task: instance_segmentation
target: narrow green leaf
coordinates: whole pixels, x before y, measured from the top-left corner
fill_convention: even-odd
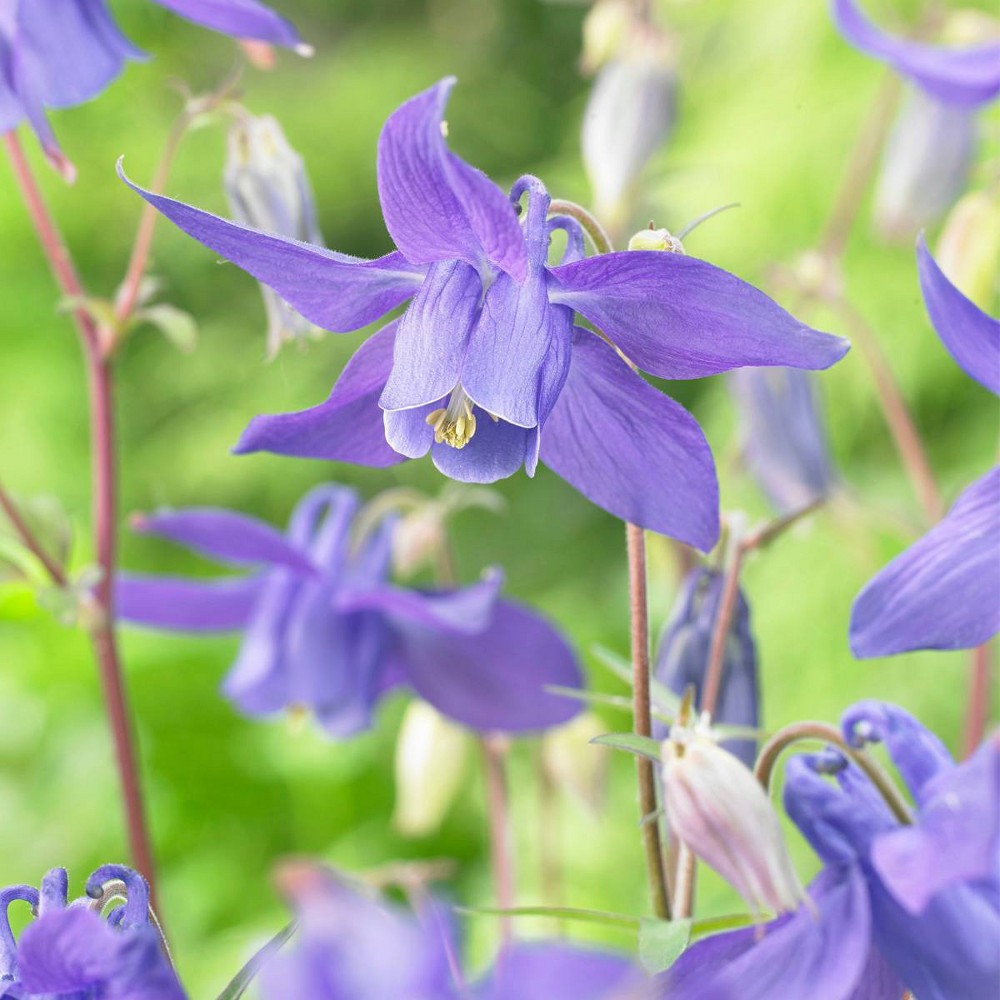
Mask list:
[[[195,321],[191,315],[167,303],[160,303],[144,308],[135,314],[136,321],[148,323],[156,328],[175,346],[184,353],[191,353],[197,345],[197,327]]]
[[[668,969],[680,956],[688,945],[691,933],[692,923],[691,919],[665,920],[643,918],[640,923],[638,945],[639,958],[642,964],[650,973],[655,974]]]
[[[639,929],[641,922],[640,918],[604,911],[563,907],[528,906],[507,909],[482,907],[456,907],[455,911],[462,914],[476,916],[482,915],[512,917],[543,917],[564,920],[601,924],[607,926]]]
[[[284,945],[294,932],[297,925],[293,922],[287,925],[257,951],[218,997],[218,1000],[239,1000],[266,962]]]
[[[596,643],[590,648],[598,662],[614,676],[621,680],[631,688],[632,682],[632,665],[618,654]],[[654,677],[650,677],[651,700],[659,711],[660,717],[669,722],[676,716],[681,700],[668,688]]]
[[[632,733],[613,733],[599,736],[591,740],[592,743],[607,746],[659,762],[661,758],[660,743],[652,738],[642,736]]]
[[[696,940],[702,937],[728,930],[737,929],[753,925],[759,921],[752,914],[734,914],[697,920],[692,924],[691,937]]]
[[[559,685],[545,685],[544,690],[550,693],[574,699],[586,703],[603,705],[631,712],[632,708],[631,700],[626,697],[607,694]]]

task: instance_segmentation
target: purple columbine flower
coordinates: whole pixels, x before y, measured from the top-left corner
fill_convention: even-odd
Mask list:
[[[118,76],[127,60],[144,58],[144,54],[129,42],[116,26],[105,0],[0,0],[0,133],[9,132],[26,119],[37,135],[48,160],[69,180],[75,175],[72,165],[60,149],[44,113],[47,108],[59,109],[79,105],[97,96]],[[198,25],[238,37],[305,50],[292,26],[268,7],[254,0],[153,0]]]
[[[295,911],[299,925],[293,939],[264,966],[261,975],[261,1000],[464,1000],[632,1000],[648,994],[637,991],[647,979],[627,958],[610,952],[586,949],[561,941],[518,942],[504,947],[490,971],[476,983],[466,983],[453,926],[446,911],[428,895],[418,901],[416,913],[387,902],[329,870],[307,862],[295,862],[279,871],[278,881]]]
[[[15,1000],[186,1000],[186,996],[162,947],[160,935],[149,922],[149,890],[141,875],[120,865],[105,865],[95,871],[87,881],[87,896],[68,905],[68,881],[65,869],[53,869],[43,878],[40,890],[24,885],[10,887],[0,892],[0,997]],[[14,900],[28,902],[38,914],[15,941],[7,911]],[[114,895],[126,898],[105,920],[98,911],[108,882],[120,883]]]
[[[443,114],[454,80],[447,79],[403,104],[385,123],[378,146],[378,183],[384,218],[398,250],[374,261],[362,260],[248,229],[168,198],[135,189],[180,228],[262,281],[318,326],[339,332],[359,329],[413,298],[402,317],[382,327],[360,347],[323,404],[298,413],[257,417],[236,448],[383,467],[428,454],[445,476],[469,482],[494,482],[523,467],[532,476],[540,459],[594,502],[621,517],[708,550],[718,535],[717,489],[711,452],[698,425],[687,412],[642,380],[619,356],[616,347],[644,370],[666,378],[691,379],[749,364],[825,368],[845,354],[847,343],[801,324],[762,293],[719,268],[682,254],[642,251],[584,257],[583,235],[573,219],[549,216],[550,196],[537,178],[521,177],[508,197],[490,180],[447,149]],[[548,266],[549,238],[557,227],[570,235],[561,264]],[[605,337],[574,325],[574,310],[600,328]]]
[[[721,572],[698,566],[687,575],[660,638],[654,670],[656,678],[678,696],[683,696],[688,687],[694,687],[695,705],[700,701],[724,580]],[[741,588],[738,596],[725,645],[721,683],[713,723],[757,729],[760,724],[757,658],[755,644],[750,626],[750,610]],[[756,754],[756,740],[742,738],[723,741],[720,745],[737,756],[748,768],[752,768]],[[657,738],[665,738],[665,729],[661,724]]]
[[[832,0],[833,18],[840,32],[855,48],[891,66],[912,87],[887,144],[875,201],[876,222],[887,236],[910,235],[945,211],[961,193],[974,159],[978,108],[1000,95],[1000,41],[975,43],[976,33],[968,40],[975,44],[947,47],[896,37],[882,31],[869,20],[854,0]]]
[[[787,764],[785,808],[825,863],[810,889],[812,904],[765,926],[712,936],[692,946],[667,975],[670,1000],[710,1000],[732,995],[747,1000],[808,996],[832,1000],[899,1000],[906,988],[922,1000],[993,1000],[1000,977],[1000,876],[997,846],[997,806],[1000,793],[1000,747],[994,735],[969,762],[956,766],[939,741],[913,718],[894,706],[870,702],[855,705],[842,719],[846,738],[855,743],[882,738],[917,801],[919,812],[914,826],[902,827],[866,778],[837,751],[795,756]],[[836,775],[836,786],[823,776]]]
[[[788,368],[757,369],[747,368],[732,373],[728,379],[728,386],[737,406],[743,461],[756,483],[779,514],[791,514],[830,494],[835,479],[815,378],[810,373]]]
[[[936,526],[878,573],[859,594],[851,611],[850,640],[855,657],[866,658],[922,649],[958,649],[978,647],[1000,631],[1000,465],[968,487]],[[917,250],[920,282],[925,304],[935,330],[952,357],[967,374],[995,394],[1000,394],[1000,324],[970,301],[943,274],[921,238]]]
[[[253,517],[221,509],[196,508],[141,517],[135,525],[139,531],[164,537],[224,563],[256,567],[252,575],[203,580],[122,574],[116,588],[117,613],[122,620],[162,629],[195,632],[243,631],[243,644],[222,690],[241,712],[254,718],[297,707],[310,708],[326,732],[341,738],[370,727],[378,700],[397,687],[407,686],[449,718],[473,729],[515,732],[538,730],[567,721],[579,710],[570,700],[545,692],[546,685],[581,687],[583,678],[575,656],[559,633],[536,613],[497,596],[503,579],[495,570],[474,586],[426,592],[392,586],[388,581],[392,523],[387,520],[365,539],[350,537],[358,500],[352,490],[331,485],[313,489],[295,508],[286,535]]]

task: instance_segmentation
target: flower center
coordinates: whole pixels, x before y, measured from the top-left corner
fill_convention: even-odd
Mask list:
[[[473,413],[473,403],[460,385],[452,391],[446,408],[440,408],[427,415],[426,421],[434,430],[435,443],[443,443],[457,449],[462,449],[474,436],[476,429],[476,419]]]

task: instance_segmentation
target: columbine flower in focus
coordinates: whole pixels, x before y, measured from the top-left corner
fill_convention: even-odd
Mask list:
[[[527,175],[516,182],[510,197],[447,149],[443,113],[454,80],[447,79],[407,102],[389,117],[379,141],[378,176],[383,213],[398,250],[374,261],[364,261],[257,232],[150,192],[138,192],[182,229],[270,286],[303,315],[327,330],[347,331],[366,326],[412,297],[404,316],[384,326],[360,347],[324,403],[307,411],[254,419],[236,449],[240,453],[259,451],[384,466],[430,453],[436,466],[452,479],[492,483],[524,467],[532,476],[540,459],[598,505],[625,519],[707,550],[718,535],[717,489],[711,453],[698,426],[686,411],[644,382],[619,356],[608,340],[646,371],[668,378],[695,378],[745,365],[830,366],[847,351],[846,342],[802,325],[761,292],[714,266],[685,255],[652,251],[625,252],[585,258],[582,231],[570,217],[548,218],[550,198],[540,181]],[[548,266],[549,237],[557,227],[570,235],[561,264]],[[575,309],[601,329],[607,340],[573,324]]]
[[[868,20],[854,0],[833,0],[833,16],[838,29],[853,46],[889,65],[912,86],[887,142],[875,198],[876,225],[888,238],[910,237],[922,226],[933,221],[951,205],[963,189],[975,156],[978,109],[1000,94],[1000,42],[990,36],[996,29],[983,14],[956,18],[945,29],[945,42],[952,38],[959,44],[939,47],[886,34]]]
[[[978,647],[1000,631],[1000,467],[995,467],[960,494],[947,515],[925,535],[883,569],[861,590],[851,611],[850,645],[856,657],[866,658],[922,649],[958,649]],[[966,373],[995,394],[1000,394],[1000,324],[970,301],[943,274],[921,238],[917,248],[921,289],[930,319],[943,344]]]
[[[241,224],[310,244],[323,245],[313,195],[302,158],[291,148],[277,120],[270,115],[257,117],[244,113],[232,125],[228,138],[228,153],[224,176],[224,186],[233,216]],[[261,288],[268,320],[267,347],[269,357],[273,358],[284,342],[316,332],[315,326],[292,308],[272,289],[262,283]]]
[[[896,706],[868,702],[852,707],[843,719],[845,737],[856,745],[872,739],[884,740],[896,766],[916,798],[920,813],[914,826],[901,826],[864,775],[836,751],[795,756],[788,762],[784,797],[787,811],[824,862],[824,868],[808,889],[814,905],[768,924],[762,935],[753,928],[720,934],[695,943],[666,975],[671,1000],[710,1000],[731,995],[750,1000],[806,996],[829,1000],[865,997],[874,1000],[898,1000],[906,989],[921,1000],[993,1000],[1000,977],[1000,880],[997,823],[1000,788],[1000,748],[994,735],[968,762],[956,766],[937,738]]]
[[[583,68],[597,70],[582,121],[582,156],[594,196],[594,211],[614,230],[627,220],[630,194],[645,165],[669,135],[675,122],[677,80],[675,42],[666,32],[635,13],[635,5],[608,0],[595,4],[585,22]]]
[[[75,175],[72,165],[60,149],[45,115],[46,108],[61,109],[81,104],[97,96],[118,76],[127,60],[144,58],[144,54],[129,42],[118,29],[104,0],[1,0],[0,5],[0,133],[11,131],[26,119],[35,132],[49,161],[69,180]],[[238,38],[258,40],[304,50],[293,26],[267,7],[255,0],[152,0],[195,23]]]
[[[358,499],[350,489],[327,485],[310,491],[296,507],[285,535],[255,518],[222,509],[198,508],[145,516],[135,521],[136,530],[164,537],[224,563],[258,567],[251,575],[211,581],[122,574],[116,585],[116,611],[122,620],[157,628],[193,632],[243,631],[241,652],[224,684],[224,692],[245,715],[262,716],[300,707],[310,709],[328,734],[344,737],[369,727],[378,701],[395,688],[408,687],[450,719],[474,729],[518,732],[542,729],[569,720],[578,710],[569,699],[546,693],[546,685],[580,687],[583,679],[576,659],[558,632],[538,615],[498,596],[502,578],[495,570],[474,586],[426,592],[396,587],[388,582],[392,526],[388,520],[362,540],[350,536]]]
[[[710,650],[724,584],[723,573],[705,567],[698,567],[688,572],[660,638],[654,668],[655,678],[680,697],[693,687],[695,704],[699,702],[710,655]],[[713,723],[757,729],[760,723],[757,655],[750,624],[750,609],[741,588],[738,594],[726,639],[717,705],[713,718]],[[757,743],[752,739],[733,739],[722,742],[721,746],[737,756],[747,768],[753,767]]]
[[[0,919],[4,933],[0,933],[0,996],[14,1000],[41,1000],[103,998],[110,1000],[187,1000],[162,946],[160,935],[150,923],[148,886],[139,874],[123,866],[106,865],[96,870],[87,881],[87,897],[68,904],[66,870],[53,868],[43,879],[39,891],[27,885],[12,886],[0,891]],[[15,900],[27,902],[37,914],[15,941],[9,925],[8,908]],[[112,898],[125,898],[104,919],[100,911],[107,883],[116,883]]]
[[[732,373],[728,378],[728,385],[738,409],[742,457],[748,470],[777,513],[784,515],[793,513],[830,494],[835,479],[815,380],[809,373],[787,368],[758,369],[747,368]]]
[[[767,795],[750,770],[732,754],[718,746],[701,719],[692,725],[682,718],[673,725],[662,749],[662,769],[665,813],[672,833],[695,854],[732,884],[744,898],[753,913],[783,913],[797,908],[804,895],[791,863],[776,814]]]
[[[648,994],[636,992],[646,978],[628,959],[612,953],[574,946],[563,941],[517,942],[504,946],[490,971],[476,983],[466,983],[458,957],[459,950],[450,920],[437,902],[425,894],[417,897],[415,913],[388,903],[330,871],[307,862],[295,862],[280,869],[277,882],[297,915],[298,927],[292,940],[264,966],[261,976],[261,1000],[451,1000],[627,1000]]]

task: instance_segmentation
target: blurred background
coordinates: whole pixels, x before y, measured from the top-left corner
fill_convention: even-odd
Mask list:
[[[387,704],[374,731],[347,744],[330,743],[307,722],[242,720],[217,693],[237,639],[191,639],[126,630],[124,648],[173,952],[192,997],[214,997],[252,949],[287,919],[267,877],[274,860],[291,853],[314,854],[356,871],[404,858],[455,858],[448,895],[470,906],[491,900],[479,758],[472,754],[464,792],[436,833],[413,841],[394,832],[392,758],[404,699]],[[317,51],[310,61],[281,52],[274,73],[245,72],[244,101],[251,112],[275,114],[308,167],[328,245],[363,257],[390,249],[377,198],[373,153],[382,121],[401,102],[448,73],[460,77],[448,113],[451,148],[507,187],[523,171],[542,176],[554,196],[591,203],[579,146],[589,82],[579,71],[583,4],[524,0],[274,0]],[[655,6],[677,43],[677,126],[649,163],[625,234],[654,221],[674,231],[716,205],[741,203],[688,236],[686,250],[763,285],[775,264],[792,262],[815,243],[835,195],[850,145],[873,100],[882,70],[840,39],[821,0],[693,0]],[[256,283],[165,224],[157,230],[152,270],[165,283],[162,297],[197,317],[198,348],[183,354],[152,329],[137,330],[122,352],[119,385],[123,512],[195,504],[239,508],[282,524],[304,490],[327,479],[352,484],[367,497],[397,484],[435,491],[444,483],[426,460],[382,472],[267,456],[229,457],[228,451],[251,416],[320,402],[364,333],[290,345],[265,364],[265,316]],[[844,495],[748,564],[744,579],[758,641],[766,728],[809,717],[831,720],[860,697],[892,699],[918,715],[957,749],[968,667],[965,655],[928,653],[858,663],[846,644],[849,606],[863,583],[916,536],[920,513],[887,434],[863,358],[855,351],[819,380]],[[0,884],[37,880],[52,865],[66,865],[75,888],[99,862],[125,858],[114,772],[94,668],[84,635],[60,625],[27,587],[0,587]],[[50,116],[80,179],[69,189],[30,151],[92,294],[110,296],[121,278],[141,204],[113,175],[118,155],[138,182],[149,179],[171,122],[181,109],[178,80],[196,91],[215,87],[240,60],[235,45],[139,0],[112,0],[123,27],[154,59],[132,65],[97,102]],[[3,478],[19,495],[59,497],[76,527],[73,567],[88,565],[88,430],[80,356],[5,163],[0,163],[0,444]],[[453,522],[460,575],[469,582],[489,563],[504,566],[510,594],[541,609],[565,629],[603,691],[623,694],[625,688],[594,664],[594,644],[628,655],[628,609],[623,527],[546,470],[498,483],[506,512],[469,511]],[[866,204],[843,259],[848,296],[874,327],[914,412],[947,501],[993,462],[996,441],[996,402],[950,362],[921,307],[910,237],[893,246],[874,235]],[[518,832],[518,902],[539,903],[542,824],[562,847],[565,904],[632,913],[647,912],[631,759],[614,757],[606,807],[597,815],[566,797],[558,830],[540,815],[530,744],[513,755],[511,790]],[[739,466],[736,417],[722,378],[665,387],[701,420],[718,459],[724,510],[769,517],[765,500]],[[167,193],[226,215],[222,186],[226,125],[220,121],[185,138]],[[186,572],[204,568],[164,543],[130,536],[123,523],[122,563],[134,570]],[[656,539],[651,545],[651,615],[658,631],[678,585],[674,554]],[[740,902],[721,882],[701,879],[700,913],[733,913]],[[496,938],[493,917],[462,918],[477,961]],[[871,1],[869,9],[882,23],[907,24],[917,4]],[[572,933],[631,948],[630,936],[580,924]],[[791,838],[801,873],[809,876],[818,863],[797,836]],[[627,729],[628,717],[601,709],[606,730]],[[542,921],[525,919],[524,934],[553,930]],[[995,136],[980,148],[981,163],[998,152]],[[818,314],[813,324],[842,333],[832,317]],[[607,752],[581,743],[582,756]]]

